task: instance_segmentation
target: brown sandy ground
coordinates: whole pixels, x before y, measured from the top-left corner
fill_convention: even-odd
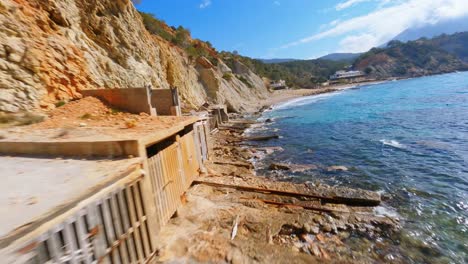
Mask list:
[[[108,140],[122,138],[137,138],[147,134],[166,130],[178,125],[186,120],[194,118],[190,116],[183,117],[167,116],[150,116],[145,113],[133,114],[114,109],[106,105],[98,99],[93,97],[85,97],[85,98],[73,101],[49,111],[45,115],[39,122],[25,126],[18,126],[14,121],[4,126],[0,126],[0,140],[29,140],[36,141],[43,140],[64,141],[72,139],[101,140]]]
[[[318,262],[337,263],[379,263],[384,262],[401,263],[393,254],[394,246],[387,238],[400,228],[397,220],[386,217],[374,216],[372,207],[358,207],[339,204],[323,204],[317,200],[300,197],[289,197],[255,192],[241,191],[231,188],[215,187],[204,184],[196,184],[187,192],[184,205],[159,234],[157,247],[159,251],[157,261],[164,263],[314,263]],[[276,149],[261,149],[240,147],[241,134],[247,124],[232,122],[213,136],[213,146],[207,172],[198,180],[203,181],[332,196],[337,195],[375,199],[380,199],[379,195],[373,192],[328,186],[317,183],[310,185],[275,181],[263,176],[256,176],[249,162],[252,157],[262,152],[270,153]],[[331,209],[333,212],[322,212],[303,208]],[[269,201],[279,202],[289,204],[285,206],[271,205]]]

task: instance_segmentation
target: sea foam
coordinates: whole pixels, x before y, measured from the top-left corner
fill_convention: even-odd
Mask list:
[[[396,148],[400,149],[404,149],[406,148],[405,145],[402,144],[395,140],[391,140],[383,139],[379,141],[384,145],[390,146]]]
[[[393,218],[400,218],[400,216],[396,211],[395,209],[388,207],[380,206],[378,206],[374,208],[374,214],[378,216],[387,216]]]

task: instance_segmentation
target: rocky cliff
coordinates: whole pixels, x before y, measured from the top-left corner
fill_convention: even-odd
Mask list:
[[[235,69],[231,69],[220,58],[215,64],[202,57],[195,59],[188,56],[184,50],[157,36],[150,34],[144,27],[140,15],[129,0],[1,0],[0,5],[0,111],[12,112],[54,108],[57,102],[70,100],[81,97],[80,92],[85,89],[141,87],[150,83],[156,88],[178,87],[185,110],[195,109],[206,102],[227,104],[232,111],[252,111],[256,109],[258,100],[267,96],[268,92],[261,78],[239,62],[235,63]]]

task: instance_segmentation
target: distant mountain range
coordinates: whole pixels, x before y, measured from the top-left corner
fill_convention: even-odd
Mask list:
[[[320,57],[319,59],[335,61],[352,61],[361,55],[363,53],[333,53]]]
[[[386,48],[374,48],[360,56],[354,63],[353,68],[363,71],[372,76],[377,78],[400,77],[413,77],[436,74],[451,72],[459,70],[468,70],[468,32],[463,32],[450,35],[443,35],[430,39],[420,39],[413,41],[403,42],[396,40],[389,42]]]
[[[404,31],[395,37],[394,40],[398,40],[404,42],[410,41],[412,40],[416,40],[423,37],[428,38],[432,38],[438,36],[442,34],[453,34],[459,32],[463,32],[468,31],[468,16],[444,21],[434,24],[411,28]]]
[[[281,63],[295,61],[298,59],[258,59],[264,63],[268,64]]]
[[[335,61],[347,61],[351,62],[362,54],[363,53],[333,53],[321,57],[317,59]],[[307,60],[291,59],[258,59],[262,62],[266,64],[271,64],[284,63],[298,61],[305,61]]]

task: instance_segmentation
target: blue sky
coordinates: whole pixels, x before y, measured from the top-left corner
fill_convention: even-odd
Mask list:
[[[159,18],[174,26],[181,25],[190,29],[193,37],[209,41],[219,50],[236,51],[244,55],[256,58],[288,58],[307,59],[314,58],[334,52],[362,52],[384,43],[408,28],[439,22],[468,15],[468,0],[235,0],[142,0],[142,4],[136,5],[139,10],[155,14]]]

